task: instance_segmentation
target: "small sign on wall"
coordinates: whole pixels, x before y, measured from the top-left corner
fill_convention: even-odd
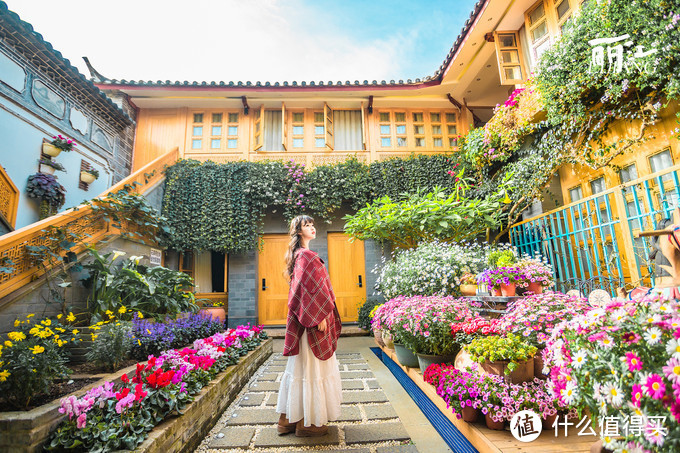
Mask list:
[[[150,265],[154,266],[160,266],[161,264],[161,257],[162,252],[161,250],[152,248],[151,250],[150,248]]]

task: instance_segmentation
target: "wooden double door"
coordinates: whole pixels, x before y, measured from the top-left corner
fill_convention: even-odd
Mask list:
[[[326,263],[336,298],[336,303],[342,322],[356,322],[358,317],[358,305],[366,298],[365,265],[364,246],[363,241],[356,240],[350,243],[348,236],[343,233],[327,233],[328,247],[328,262]],[[284,276],[284,258],[289,242],[289,236],[285,234],[268,234],[263,236],[264,244],[259,256],[258,265],[258,323],[266,325],[286,325],[287,307],[289,286]]]

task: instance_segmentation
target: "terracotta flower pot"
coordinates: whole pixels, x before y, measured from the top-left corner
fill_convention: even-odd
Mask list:
[[[509,297],[511,296],[515,296],[516,292],[516,288],[515,283],[510,283],[508,284],[501,284],[500,289],[502,297],[503,296]]]
[[[382,331],[382,339],[384,343],[386,348],[394,350],[394,344],[392,336],[388,331]]]
[[[43,143],[42,146],[42,152],[47,155],[53,157],[55,157],[59,155],[62,151],[62,149],[55,146],[50,143]]]
[[[461,284],[460,287],[460,291],[463,296],[475,296],[477,291],[477,285],[471,284]]]
[[[226,310],[222,307],[204,307],[199,310],[199,313],[203,313],[210,314],[211,318],[221,321],[224,325],[226,318]]]
[[[535,294],[542,294],[543,290],[543,286],[538,282],[533,282],[529,283],[526,291]]]
[[[502,288],[498,287],[499,288],[493,287],[491,291],[491,295],[497,297],[503,296],[502,295],[501,289]]]
[[[534,376],[534,358],[518,363],[518,366],[513,371],[508,374],[504,374],[510,361],[495,361],[491,362],[487,361],[481,364],[482,369],[489,374],[503,376],[507,382],[515,384],[533,380]]]
[[[495,422],[488,413],[485,415],[485,419],[487,428],[494,430],[503,430],[505,425],[505,421]]]
[[[374,339],[379,346],[384,347],[385,345],[382,335],[382,330],[380,329],[374,329]]]
[[[542,419],[542,424],[543,430],[552,430],[553,428],[553,424],[557,418],[559,413],[555,413],[555,414]]]
[[[534,376],[540,379],[544,380],[548,378],[548,375],[544,374],[543,371],[544,363],[542,355],[543,349],[539,349],[536,354],[534,358]]]
[[[472,422],[476,422],[479,418],[480,413],[481,415],[481,410],[471,406],[467,406],[462,408],[461,412],[462,418],[465,422],[471,423]]]

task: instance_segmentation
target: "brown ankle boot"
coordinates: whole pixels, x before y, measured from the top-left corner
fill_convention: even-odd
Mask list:
[[[297,437],[316,437],[325,435],[328,433],[329,429],[327,425],[322,426],[318,426],[312,425],[308,427],[304,427],[304,420],[300,420],[297,424],[295,431]]]
[[[290,423],[288,419],[286,418],[286,414],[281,414],[278,423],[277,430],[280,435],[291,433],[296,430],[297,423]]]

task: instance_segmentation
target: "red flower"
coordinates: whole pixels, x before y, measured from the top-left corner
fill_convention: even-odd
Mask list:
[[[135,401],[139,402],[140,401],[146,396],[147,396],[148,392],[143,391],[143,387],[141,383],[135,386]]]
[[[126,384],[130,382],[129,378],[127,374],[123,374],[121,377],[121,381]]]
[[[117,400],[121,400],[123,398],[127,397],[130,391],[130,389],[126,387],[122,389],[121,392],[116,393],[116,395],[115,395]]]

